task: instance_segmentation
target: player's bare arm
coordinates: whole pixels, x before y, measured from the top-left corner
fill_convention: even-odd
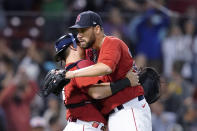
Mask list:
[[[67,74],[64,76],[68,79],[70,79],[76,77],[86,77],[101,76],[106,75],[112,73],[112,69],[107,65],[102,63],[97,63],[97,64],[87,67],[77,70],[73,71],[69,71],[65,73]],[[139,85],[139,77],[137,73],[133,72],[132,68],[127,74],[126,77],[130,79],[131,83],[131,86],[135,86]]]
[[[76,77],[86,77],[101,76],[106,75],[112,73],[112,69],[107,65],[102,63],[97,63],[97,64],[87,67],[85,67],[85,68],[73,71],[69,71],[65,73],[67,74],[64,76],[68,79],[70,79]]]
[[[115,82],[102,83],[98,84],[91,85],[91,86],[88,91],[88,93],[92,98],[97,99],[102,99],[110,96],[115,94],[125,88],[129,87],[133,88],[131,86],[133,85],[138,86],[136,85],[140,85],[139,82],[139,78],[138,74],[134,72],[131,69],[127,74],[126,78]]]
[[[68,71],[66,74],[66,78],[69,79],[76,77],[87,77],[96,76],[100,76],[108,74],[110,74],[112,71],[110,67],[102,63],[97,63],[97,64],[87,67],[77,70],[73,71]],[[134,72],[131,70],[127,73],[126,77],[130,80],[131,84],[131,86],[136,86],[140,85],[139,82],[139,78],[138,74]],[[101,86],[103,86],[102,84]],[[98,95],[100,95],[99,93]]]

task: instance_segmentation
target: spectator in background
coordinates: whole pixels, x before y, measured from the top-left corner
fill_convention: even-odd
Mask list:
[[[183,111],[182,116],[179,120],[179,121],[183,127],[185,131],[196,131],[197,129],[197,112],[196,114],[197,110],[196,100],[197,96],[197,88],[195,88],[191,97],[191,99],[187,100],[188,101],[184,103],[184,113]]]
[[[42,56],[41,58],[39,54],[41,53],[37,50],[36,45],[36,43],[32,41],[29,42],[31,42],[26,48],[25,46],[26,51],[26,55],[25,53],[24,56],[19,64],[19,66],[23,68],[23,70],[24,68],[26,72],[29,77],[29,79],[36,81],[38,80],[38,77],[40,73],[39,62],[40,64],[42,60]]]
[[[139,20],[134,20],[134,22],[130,22],[130,27],[134,28],[131,30],[134,32],[136,32],[136,37],[134,43],[135,41],[136,46],[136,50],[137,54],[144,54],[146,57],[148,62],[148,66],[152,66],[156,68],[160,73],[161,71],[161,44],[163,37],[164,39],[165,32],[168,27],[169,23],[169,17],[164,13],[159,10],[153,5],[147,1],[146,1],[143,6],[147,8],[146,9],[144,13],[139,17],[136,18]],[[160,0],[156,1],[161,3],[164,1],[162,0]],[[132,27],[132,25],[135,25],[135,27]]]
[[[185,15],[187,19],[193,20],[195,23],[196,26],[197,22],[197,18],[196,11],[196,7],[193,5],[192,5],[188,7],[184,14]]]
[[[19,60],[19,67],[25,69],[25,71],[27,74],[30,80],[36,81],[39,86],[43,86],[41,84],[41,80],[40,76],[45,73],[43,69],[42,71],[42,63],[44,58],[42,57],[40,49],[37,48],[37,43],[35,41],[31,40],[28,41],[30,42],[22,42],[23,48],[23,49],[25,52],[23,56],[23,59],[22,57],[20,62]],[[44,104],[44,99],[38,95],[36,95],[32,101],[31,104],[31,115],[34,116],[40,115],[44,112],[43,111],[45,105]]]
[[[194,40],[194,41],[192,49],[193,56],[192,65],[192,76],[193,80],[192,80],[195,85],[197,85],[197,36]]]
[[[7,24],[6,14],[5,16],[5,11],[3,9],[3,0],[0,0],[0,28],[1,32],[6,26]]]
[[[167,0],[167,2],[168,8],[179,12],[182,13],[183,13],[189,8],[192,6],[194,6],[196,9],[197,5],[197,0]]]
[[[165,105],[165,110],[167,111],[176,113],[177,121],[182,125],[184,125],[184,115],[183,115],[187,110],[188,106],[190,106],[191,101],[192,93],[194,90],[193,86],[189,81],[185,80],[181,74],[181,71],[183,67],[184,62],[179,61],[175,61],[173,65],[173,67],[172,76],[168,85],[168,90],[170,93],[171,94],[169,98],[164,101]]]
[[[182,117],[183,120],[181,124],[182,124],[185,131],[196,131],[197,129],[197,112],[196,114],[197,110],[197,107],[194,105],[188,105],[190,106],[186,106],[185,112],[181,115],[183,115],[183,119]]]
[[[49,127],[50,127],[50,131],[60,131],[60,130],[63,130],[59,117],[59,116],[55,115],[50,118],[50,120],[49,120]],[[66,122],[64,122],[64,125]],[[65,120],[64,121],[65,121]]]
[[[185,62],[184,63],[183,68],[181,72],[184,78],[189,79],[191,79],[192,74],[191,70],[192,56],[193,58],[192,53],[192,45],[194,41],[194,34],[195,28],[194,21],[190,19],[187,19],[184,23],[183,27],[184,35],[183,34],[182,42],[181,43],[177,43],[176,53],[177,57],[176,55],[177,60],[181,60]]]
[[[139,4],[145,0],[118,0],[121,4],[123,9],[126,11],[139,11],[140,9],[140,5]]]
[[[183,67],[184,62],[180,61],[175,61],[173,64],[172,78],[171,76],[170,81],[168,87],[170,91],[179,96],[180,102],[181,100],[181,104],[182,106],[186,102],[188,98],[192,96],[192,92],[194,91],[194,88],[191,82],[184,79],[182,75],[181,76],[181,71]],[[178,107],[173,109],[175,110],[173,111],[178,111],[176,110],[181,108],[179,107]]]
[[[7,41],[4,39],[0,39],[0,97],[3,90],[4,90],[3,87],[4,89],[4,84],[8,83],[6,79],[10,79],[10,78],[12,75],[15,69],[14,66],[15,68],[15,62],[13,62],[14,57],[12,56],[14,56],[13,52],[9,49],[7,45]],[[3,131],[7,131],[6,124],[7,124],[5,112],[3,108],[2,109],[2,105],[0,105],[0,129]]]
[[[1,58],[4,57],[8,58],[14,62],[18,61],[16,60],[14,59],[16,59],[15,56],[16,56],[13,51],[12,51],[8,45],[8,43],[6,39],[0,39],[0,56]]]
[[[181,104],[180,97],[172,91],[169,87],[169,83],[167,79],[168,78],[162,77],[160,78],[161,82],[161,95],[160,100],[164,106],[164,110],[168,112],[172,112],[177,113],[176,110],[177,112],[177,108],[178,110]]]
[[[6,131],[6,121],[5,114],[4,110],[0,107],[0,127],[1,131]],[[0,91],[0,93],[1,93],[1,92]]]
[[[164,65],[164,75],[169,78],[172,72],[172,66],[174,61],[179,60],[184,62],[183,68],[182,68],[181,72],[184,78],[189,79],[191,79],[192,75],[192,70],[191,65],[193,57],[192,52],[192,47],[194,40],[194,33],[195,29],[194,24],[192,20],[189,19],[185,21],[184,26],[184,34],[183,34],[179,25],[172,24],[171,29],[170,27],[169,35],[164,41],[162,45],[162,49]]]
[[[183,111],[182,116],[179,120],[179,121],[181,124],[182,125],[183,125],[185,131],[196,131],[197,129],[197,112],[196,114],[197,110],[197,88],[195,88],[192,94],[191,99],[187,99],[187,100],[184,105],[184,113]]]
[[[129,11],[134,11],[139,9],[139,5],[136,3],[140,0],[137,0],[137,2],[134,0],[72,0],[74,1],[69,1],[70,7],[71,7],[71,11],[78,11],[78,12],[82,11],[91,10],[97,12],[102,11],[100,12],[105,12],[109,11],[109,9],[116,7],[117,7],[122,11],[128,12]]]
[[[192,67],[191,65],[192,71],[192,81],[196,86],[197,84],[197,36],[195,36],[194,37],[194,32],[195,34],[196,35],[197,32],[196,31],[197,27],[196,29],[197,23],[197,14],[196,16],[197,11],[195,5],[192,4],[192,5],[188,7],[185,13],[186,18],[190,20],[188,21],[193,21],[190,23],[192,24],[187,26],[190,26],[191,30],[193,31],[192,36],[193,36],[192,47],[191,46],[192,50],[191,48],[193,58],[192,61]],[[188,22],[189,25],[190,22]]]
[[[169,89],[168,84],[168,82],[166,78],[162,76],[161,77],[160,79],[161,83],[161,95],[160,99],[156,102],[150,105],[151,106],[152,114],[153,131],[183,131],[183,129],[181,125],[177,122],[177,109],[179,109],[181,101],[177,95]]]
[[[58,128],[62,130],[66,125],[65,112],[65,107],[63,107],[63,104],[59,102],[58,97],[54,96],[55,95],[50,95],[48,100],[47,103],[48,106],[44,113],[44,117],[47,122],[47,124],[48,122],[50,126],[54,128]]]
[[[26,131],[30,130],[30,124],[29,124],[31,112],[30,111],[30,104],[36,93],[37,88],[37,84],[33,81],[31,81],[29,80],[27,75],[22,68],[17,71],[16,75],[14,75],[13,68],[9,69],[11,70],[9,76],[8,73],[3,81],[3,85],[4,89],[1,91],[0,96],[0,104],[4,110],[6,115],[7,123],[7,127],[8,131]]]
[[[136,62],[137,67],[139,70],[142,69],[147,66],[147,58],[142,54],[138,54],[135,59],[135,64]]]
[[[38,116],[31,118],[30,122],[31,128],[31,130],[29,131],[48,131],[47,128],[48,126],[46,120],[44,118]]]
[[[164,107],[162,104],[163,103],[157,102],[151,105],[152,115],[153,131],[166,131],[166,126],[163,120],[161,119],[163,119],[162,116],[163,115]]]
[[[171,77],[172,72],[173,64],[176,58],[176,49],[177,47],[176,46],[180,43],[181,45],[182,41],[182,32],[180,27],[176,24],[172,24],[170,28],[169,27],[169,32],[167,37],[164,40],[162,44],[162,48],[163,62],[163,70],[164,76],[169,78],[170,77]]]
[[[3,86],[5,83],[5,78],[11,78],[9,77],[13,74],[12,61],[8,58],[4,56],[2,56],[0,55],[1,56],[0,59],[0,96],[4,87]],[[6,118],[5,113],[2,107],[2,105],[0,105],[0,128],[2,131],[6,131]]]
[[[166,112],[165,109],[164,105],[159,101],[156,102],[152,104],[151,105],[152,115],[153,131],[172,131],[173,127],[176,123],[176,114],[171,112]]]
[[[109,18],[108,20],[104,22],[103,27],[105,31],[105,34],[108,35],[112,35],[124,40],[124,41],[129,39],[128,28],[127,30],[126,24],[123,17],[122,16],[120,11],[119,8],[115,7],[113,7],[109,9]]]

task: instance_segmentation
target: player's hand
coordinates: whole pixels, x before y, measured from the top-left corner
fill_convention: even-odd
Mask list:
[[[140,85],[139,81],[139,77],[137,73],[133,72],[133,70],[131,70],[127,73],[126,77],[130,80],[131,86],[136,86]]]
[[[14,75],[13,82],[17,85],[27,85],[29,80],[29,78],[24,68],[23,67],[19,67],[17,71],[15,77]]]

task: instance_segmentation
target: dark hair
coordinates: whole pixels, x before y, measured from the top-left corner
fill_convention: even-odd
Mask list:
[[[58,53],[59,59],[64,61],[68,55],[70,51],[70,49],[68,48],[63,49],[59,54]]]
[[[58,120],[59,116],[58,118],[58,115],[53,115],[49,120],[49,125],[51,125],[55,124]]]
[[[175,61],[173,64],[173,71],[177,73],[180,73],[182,70],[184,63],[183,61]]]

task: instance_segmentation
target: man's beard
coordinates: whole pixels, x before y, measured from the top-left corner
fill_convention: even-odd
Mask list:
[[[86,46],[85,46],[81,48],[87,49],[91,47],[92,47],[92,46],[95,42],[96,39],[94,34],[92,34],[90,38],[89,42],[87,42]]]

